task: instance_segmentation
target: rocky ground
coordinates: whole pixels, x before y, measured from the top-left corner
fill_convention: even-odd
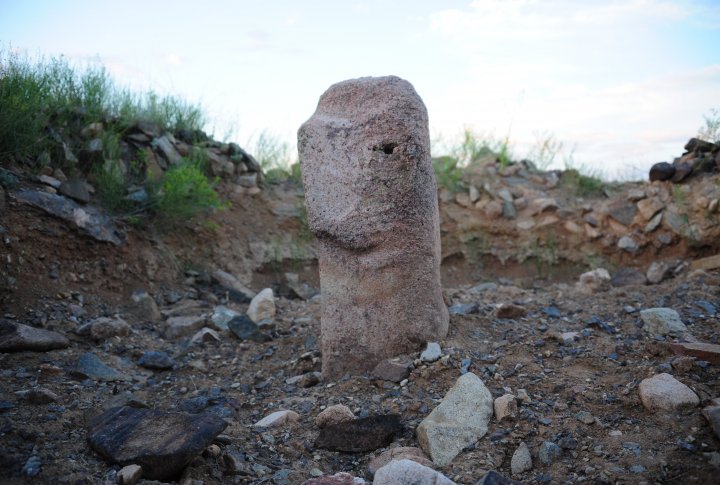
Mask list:
[[[66,221],[48,215],[10,193],[4,196],[0,344],[0,473],[3,483],[133,483],[132,472],[109,459],[111,445],[139,429],[140,446],[152,443],[171,449],[167,457],[146,461],[140,483],[222,484],[226,483],[356,483],[372,481],[379,456],[391,449],[421,446],[416,430],[462,376],[474,373],[489,391],[492,416],[484,436],[465,445],[448,464],[434,464],[415,450],[403,450],[458,484],[475,484],[489,471],[526,483],[715,483],[720,464],[720,426],[711,401],[720,396],[718,347],[693,348],[672,343],[720,344],[720,275],[711,214],[717,213],[717,176],[698,179],[681,204],[669,183],[636,184],[580,203],[551,184],[553,176],[514,173],[496,172],[494,185],[463,196],[442,196],[445,297],[451,308],[450,335],[439,343],[439,355],[407,355],[370,375],[319,380],[319,297],[312,244],[303,232],[296,189],[287,186],[250,192],[225,189],[235,208],[215,215],[216,230],[200,225],[160,237],[132,230],[120,246],[87,237]],[[590,247],[611,273],[596,272],[579,279]],[[647,233],[648,222],[664,211],[675,214],[683,204],[684,224],[673,230],[674,218],[665,216]],[[546,254],[549,233],[554,233],[560,257]],[[356,419],[326,426],[350,410]],[[184,412],[188,421],[173,421],[166,412]],[[387,468],[375,482],[393,483]],[[331,481],[317,478],[341,472],[350,474]],[[322,411],[334,405],[331,417],[317,418]],[[123,415],[102,413],[126,405]],[[39,328],[59,334],[35,334]],[[692,226],[695,240],[685,237]]]

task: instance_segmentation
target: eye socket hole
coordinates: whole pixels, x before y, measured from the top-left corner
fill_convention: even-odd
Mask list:
[[[397,143],[387,143],[382,145],[382,148],[381,146],[383,152],[388,155],[392,154],[397,146]]]

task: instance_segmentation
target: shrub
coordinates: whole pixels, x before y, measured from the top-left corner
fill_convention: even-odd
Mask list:
[[[459,192],[465,189],[462,180],[463,170],[459,165],[458,159],[450,156],[443,156],[431,159],[435,173],[438,186],[443,187],[451,192]]]
[[[714,143],[720,143],[720,109],[712,108],[709,115],[704,116],[705,125],[698,130],[698,138]]]

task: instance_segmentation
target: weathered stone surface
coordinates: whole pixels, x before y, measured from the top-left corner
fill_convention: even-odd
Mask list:
[[[288,410],[279,410],[270,414],[254,424],[254,428],[267,428],[283,426],[289,424],[296,422],[300,419],[300,415],[294,411]]]
[[[222,340],[219,334],[214,330],[205,326],[191,337],[191,343],[215,342],[219,342]]]
[[[637,212],[637,208],[635,204],[619,199],[608,206],[608,210],[610,217],[625,226],[630,226]]]
[[[88,352],[81,355],[75,367],[71,370],[71,374],[82,379],[91,379],[99,381],[120,381],[127,380],[126,376],[101,361],[97,355]]]
[[[92,322],[89,329],[91,337],[96,340],[102,340],[116,336],[126,336],[130,334],[131,329],[128,323],[120,317],[99,317]]]
[[[625,235],[618,240],[617,247],[628,252],[633,253],[637,252],[639,248],[637,241],[630,236]]]
[[[372,477],[378,470],[394,460],[401,460],[405,459],[414,461],[428,467],[432,468],[434,465],[427,457],[421,449],[416,447],[399,447],[389,449],[378,456],[372,459],[368,465],[368,472]]]
[[[100,210],[90,206],[82,207],[75,202],[59,195],[32,190],[23,189],[15,191],[14,195],[18,201],[41,209],[50,214],[70,222],[81,231],[100,241],[107,242],[120,246],[125,242],[126,237],[125,233],[115,226],[110,217]]]
[[[493,415],[493,397],[482,381],[474,374],[470,372],[461,376],[447,393],[441,403],[421,422],[416,431],[418,441],[422,449],[428,454],[435,464],[443,466],[451,462],[462,449],[473,443],[486,434],[489,422]]]
[[[672,270],[678,265],[666,262],[660,261],[654,261],[647,270],[646,275],[647,279],[650,284],[657,284],[671,276]]]
[[[366,483],[364,479],[357,477],[345,472],[340,472],[333,475],[329,475],[311,479],[305,481],[302,485],[365,485]]]
[[[56,332],[50,331],[29,326],[5,319],[0,319],[0,352],[31,351],[44,351],[67,348],[69,345],[69,340],[63,335]]]
[[[622,268],[611,278],[611,285],[614,287],[620,287],[636,285],[645,285],[647,282],[645,275],[641,272],[633,268]]]
[[[526,471],[532,469],[532,460],[529,449],[526,443],[522,442],[513,454],[511,461],[511,471],[513,475],[517,475]]]
[[[87,439],[91,447],[106,460],[123,465],[136,464],[142,466],[144,476],[151,479],[164,480],[175,478],[190,461],[210,444],[214,438],[226,428],[227,422],[211,414],[196,414],[172,413],[149,409],[139,409],[124,406],[110,409],[93,420],[88,427]]]
[[[670,349],[676,354],[690,356],[715,364],[720,364],[720,345],[715,344],[703,343],[698,342],[696,343],[670,343]]]
[[[222,270],[217,270],[212,273],[212,277],[215,282],[228,291],[231,300],[243,303],[250,302],[257,294],[242,283],[241,281],[234,276]]]
[[[229,330],[240,339],[245,340],[251,340],[260,342],[269,340],[269,337],[260,332],[258,325],[245,315],[240,315],[233,318],[227,324]]]
[[[345,421],[323,428],[315,442],[315,447],[333,451],[356,452],[368,452],[389,445],[397,434],[401,433],[402,427],[399,414],[373,416],[349,421]]]
[[[665,205],[659,199],[655,198],[645,198],[647,199],[640,200],[637,204],[638,209],[644,221],[650,221],[657,213],[663,209]]]
[[[495,417],[498,421],[502,421],[504,419],[512,419],[516,417],[518,409],[516,397],[512,394],[506,394],[499,397],[494,400],[494,411]]]
[[[90,195],[88,191],[86,181],[78,178],[72,178],[61,183],[58,189],[58,193],[82,203],[88,203],[90,200]]]
[[[205,315],[194,315],[192,316],[183,316],[169,317],[166,323],[167,327],[165,333],[166,338],[170,339],[174,339],[190,335],[204,326],[206,317]]]
[[[135,290],[131,296],[131,301],[127,308],[127,312],[135,318],[139,322],[148,323],[146,322],[154,323],[162,321],[162,315],[153,297],[146,290]]]
[[[449,307],[449,311],[450,315],[468,315],[477,313],[479,310],[479,304],[475,303],[458,303]]]
[[[135,485],[142,476],[142,467],[138,465],[127,465],[118,471],[117,475],[118,479],[118,485]]]
[[[273,292],[272,288],[265,288],[254,297],[253,297],[251,302],[247,311],[247,315],[253,322],[258,323],[264,320],[270,320],[274,318],[276,310]]]
[[[153,140],[152,143],[153,147],[157,149],[162,156],[167,160],[170,165],[176,165],[180,163],[181,157],[170,138],[166,135],[160,137]]]
[[[323,375],[334,378],[349,372],[370,371],[381,359],[416,351],[427,341],[445,337],[448,326],[448,313],[442,298],[439,275],[440,261],[439,219],[435,178],[430,159],[430,143],[426,108],[410,83],[396,77],[351,79],[331,86],[321,97],[315,114],[298,129],[298,145],[310,228],[317,237],[323,305],[321,323]]]
[[[165,352],[159,351],[145,351],[139,360],[137,364],[148,369],[159,370],[165,370],[172,369],[175,364],[175,362],[173,358]]]
[[[285,273],[285,278],[289,288],[293,294],[299,298],[304,300],[308,300],[317,294],[316,290],[306,282],[301,282],[298,274],[294,273]]]
[[[678,312],[669,308],[650,308],[641,310],[640,315],[644,323],[645,330],[652,334],[657,335],[679,334],[687,331],[687,328],[680,318]]]
[[[396,485],[400,484],[407,485],[455,485],[455,482],[449,479],[439,472],[429,467],[423,465],[413,460],[405,459],[393,460],[382,468],[378,469],[374,476],[373,485]]]
[[[588,294],[592,294],[610,289],[611,283],[611,277],[608,271],[603,268],[597,268],[597,269],[581,274],[578,283],[578,290],[583,293]]]
[[[523,482],[513,480],[506,477],[494,471],[490,471],[484,475],[475,485],[524,485]]]
[[[354,420],[356,415],[346,406],[341,404],[337,404],[328,407],[319,413],[315,420],[316,426],[321,429],[333,425],[346,421]]]
[[[392,382],[400,382],[408,377],[412,368],[412,363],[393,359],[385,359],[379,363],[371,372],[372,376],[378,379],[386,380]]]
[[[703,270],[710,270],[720,268],[720,254],[715,255],[695,260],[691,263],[691,269],[696,270],[698,269]]]
[[[433,362],[438,360],[442,356],[442,352],[439,343],[435,342],[428,342],[425,350],[421,353],[420,358],[423,362]]]
[[[703,408],[702,413],[709,423],[714,433],[719,440],[720,438],[720,403],[718,403],[719,399],[716,398],[711,405]]]
[[[545,465],[549,465],[559,459],[562,453],[562,449],[558,445],[553,442],[548,441],[544,441],[540,446],[538,450],[538,457],[541,463]]]
[[[669,179],[673,176],[675,172],[675,168],[672,164],[665,162],[660,162],[655,164],[650,168],[649,175],[649,181],[655,181],[660,180],[660,181]]]
[[[652,411],[660,410],[667,411],[672,411],[697,407],[699,403],[699,398],[689,387],[678,381],[672,376],[666,373],[662,373],[649,378],[645,379],[638,385],[641,401],[645,408]]]
[[[502,319],[511,319],[523,317],[527,314],[527,310],[524,307],[510,303],[502,303],[497,307],[496,312],[496,317]]]

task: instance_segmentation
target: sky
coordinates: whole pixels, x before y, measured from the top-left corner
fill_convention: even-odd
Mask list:
[[[685,142],[696,134],[713,108],[720,109],[720,0],[332,0],[196,1],[0,0],[0,46],[51,56],[63,55],[78,66],[102,63],[122,86],[171,94],[202,104],[210,120],[207,129],[217,137],[235,141],[252,151],[254,141],[263,132],[294,145],[297,128],[314,113],[319,96],[334,82],[365,76],[397,75],[411,82],[428,107],[435,156],[455,143],[466,128],[483,137],[508,138],[515,157],[523,158],[550,136],[565,147],[552,164],[559,169],[567,163],[610,178],[643,178],[651,164],[681,156]]]

